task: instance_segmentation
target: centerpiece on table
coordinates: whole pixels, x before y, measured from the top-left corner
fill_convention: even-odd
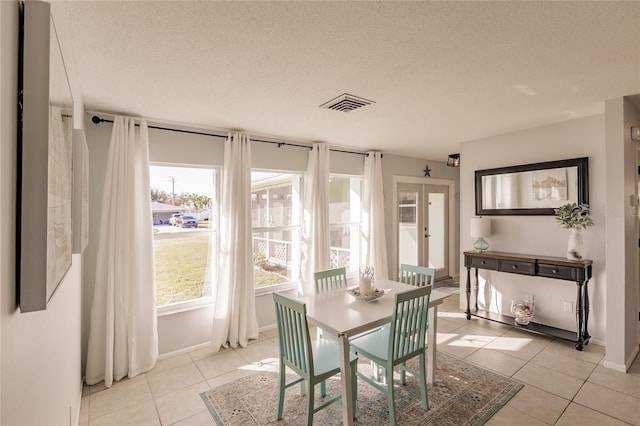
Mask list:
[[[361,266],[359,269],[359,289],[360,293],[364,296],[369,296],[373,294],[375,290],[374,283],[374,267],[370,266]]]
[[[567,229],[571,229],[571,233],[569,238],[567,252],[567,259],[572,260],[583,260],[583,240],[581,231],[589,226],[594,225],[590,212],[589,205],[585,204],[569,203],[554,209],[556,221],[562,226]]]

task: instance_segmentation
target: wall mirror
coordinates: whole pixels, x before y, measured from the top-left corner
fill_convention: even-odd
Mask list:
[[[579,158],[474,171],[475,173],[476,215],[554,215],[553,209],[568,203],[588,203],[588,157]]]

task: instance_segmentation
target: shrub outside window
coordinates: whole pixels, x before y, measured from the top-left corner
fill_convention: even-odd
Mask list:
[[[330,209],[329,219],[330,225],[330,268],[344,267],[349,271],[357,271],[360,265],[362,241],[361,237],[362,219],[362,204],[361,199],[363,182],[361,176],[331,175],[329,187]]]
[[[252,176],[251,210],[252,214],[253,246],[254,274],[255,287],[259,289],[293,283],[299,281],[300,260],[301,222],[301,178],[299,174],[253,171]]]

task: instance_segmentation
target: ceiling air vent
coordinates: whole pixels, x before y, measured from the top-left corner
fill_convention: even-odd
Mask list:
[[[345,93],[321,105],[320,104],[320,108],[330,109],[335,111],[348,112],[359,109],[365,107],[374,103],[374,102]]]

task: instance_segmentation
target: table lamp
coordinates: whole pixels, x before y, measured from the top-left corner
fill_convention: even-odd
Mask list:
[[[478,238],[474,244],[474,248],[478,251],[482,252],[487,250],[489,248],[489,244],[484,238],[491,235],[491,223],[489,217],[472,217],[470,225],[470,237]]]

